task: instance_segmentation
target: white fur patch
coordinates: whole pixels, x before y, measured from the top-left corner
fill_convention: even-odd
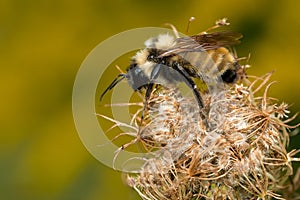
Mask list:
[[[168,34],[162,34],[155,37],[151,38],[145,41],[145,43],[144,43],[147,48],[154,48],[164,50],[168,49],[174,45],[175,43],[175,38],[172,36]]]
[[[150,77],[152,72],[155,65],[155,63],[148,61],[145,62],[145,63],[139,66],[143,71],[144,72],[146,76]]]
[[[134,57],[133,57],[138,65],[143,65],[147,60],[147,56],[148,58],[149,52],[145,49],[143,50],[138,51]]]

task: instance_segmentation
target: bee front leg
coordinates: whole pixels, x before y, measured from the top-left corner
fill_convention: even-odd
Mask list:
[[[145,113],[145,112],[148,106],[148,102],[152,91],[153,91],[153,88],[155,80],[158,76],[160,72],[161,68],[161,65],[160,64],[156,65],[155,65],[151,73],[150,78],[149,84],[147,84],[146,89],[146,91],[144,103],[144,107],[142,112],[141,121],[141,125],[143,122],[143,120],[145,116],[144,117]]]

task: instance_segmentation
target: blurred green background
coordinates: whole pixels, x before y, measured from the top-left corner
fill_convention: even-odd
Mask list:
[[[196,21],[191,24],[190,33],[197,33],[209,27],[219,18],[227,17],[232,25],[230,29],[244,33],[243,43],[237,47],[239,56],[246,56],[251,52],[250,68],[247,74],[260,75],[275,69],[272,79],[280,81],[271,88],[270,95],[293,105],[290,110],[294,113],[300,110],[299,78],[300,16],[300,1],[270,0],[229,0],[225,1],[213,0],[171,1],[141,1],[136,0],[120,1],[101,1],[91,0],[73,1],[61,0],[44,1],[0,0],[0,58],[1,68],[0,89],[3,93],[1,100],[0,189],[0,198],[4,199],[85,200],[114,199],[139,199],[135,192],[123,184],[121,174],[104,166],[89,154],[79,139],[73,122],[71,104],[73,82],[80,65],[90,51],[103,40],[119,32],[138,27],[153,26],[158,27],[167,22],[175,24],[183,33],[190,15],[196,17]],[[292,137],[292,145],[299,148],[299,137]],[[300,121],[299,116],[292,124]],[[120,63],[120,66],[125,66],[129,63]]]

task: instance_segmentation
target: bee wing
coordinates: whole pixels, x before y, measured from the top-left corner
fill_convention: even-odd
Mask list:
[[[215,33],[201,34],[200,34],[188,37],[182,37],[175,40],[176,44],[165,52],[160,55],[159,57],[169,56],[173,54],[177,54],[185,52],[200,51],[205,51],[219,48],[220,47],[231,46],[236,45],[240,43],[240,38],[242,38],[242,34],[237,32],[213,32]]]

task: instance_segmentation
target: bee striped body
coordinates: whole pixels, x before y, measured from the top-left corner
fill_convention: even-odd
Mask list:
[[[120,74],[103,93],[100,98],[109,90],[111,90],[117,83],[126,78],[130,86],[135,90],[139,90],[146,87],[145,102],[145,108],[147,105],[147,101],[155,84],[166,85],[175,84],[179,81],[184,82],[191,88],[198,103],[200,110],[204,107],[200,92],[195,83],[194,78],[202,80],[207,86],[219,84],[228,84],[236,82],[240,77],[241,67],[233,53],[229,51],[227,47],[238,44],[242,35],[235,32],[216,32],[212,33],[205,33],[196,35],[189,37],[183,37],[175,38],[168,34],[163,34],[149,39],[145,42],[146,48],[138,52],[132,59],[126,74]]]
[[[176,46],[176,40],[172,36],[166,35],[161,35],[154,39],[152,38],[144,43],[149,47],[137,53],[133,58],[127,72],[133,71],[136,67],[142,70],[142,71],[146,77],[150,77],[154,67],[159,64],[173,68],[177,66],[181,66],[186,72],[190,77],[202,79],[209,84],[210,80],[221,81],[228,84],[233,83],[239,79],[237,71],[238,71],[240,67],[237,60],[231,52],[227,48],[223,47],[218,47],[214,49],[199,51],[187,51],[176,53],[168,53],[168,49],[170,49],[174,46]],[[136,90],[141,87],[134,87],[137,85],[132,81],[130,81],[132,87]],[[159,42],[163,39],[167,41],[166,44],[168,45],[163,45]],[[175,76],[171,79],[176,79],[173,81],[178,81]]]

